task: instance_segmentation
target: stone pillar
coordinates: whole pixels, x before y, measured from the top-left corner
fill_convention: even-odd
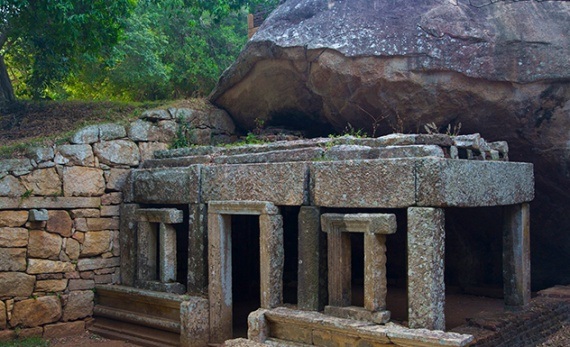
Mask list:
[[[508,309],[515,309],[520,308],[526,305],[530,302],[530,229],[529,218],[529,203],[524,203],[519,205],[505,206],[504,210],[503,247],[503,270],[504,292],[505,307]]]
[[[207,299],[199,297],[190,297],[187,301],[183,301],[180,305],[180,323],[181,327],[180,338],[180,347],[200,347],[207,346],[209,341],[209,303]]]
[[[323,310],[328,300],[327,280],[326,236],[320,232],[321,228],[320,221],[320,208],[312,206],[301,206],[298,218],[298,258],[299,256],[298,268],[297,305],[299,309],[306,310],[319,311]]]
[[[139,207],[137,204],[122,204],[120,208],[120,239],[121,263],[120,269],[121,279],[121,284],[127,286],[133,286],[135,285],[137,262],[137,223],[136,212]]]
[[[233,334],[232,325],[232,317],[233,300],[232,293],[232,268],[231,245],[231,216],[215,213],[210,211],[208,214],[208,260],[210,268],[209,275],[209,284],[208,288],[210,308],[210,343],[221,343],[231,338]]]
[[[409,207],[408,212],[408,239],[407,243],[408,263],[408,319],[410,328],[423,328],[433,330],[445,330],[444,306],[445,302],[444,264],[445,223],[444,210],[439,208]]]
[[[156,281],[158,273],[157,260],[157,252],[158,242],[156,225],[148,222],[138,222],[138,235],[137,239],[138,249],[138,270],[137,279],[140,281]]]
[[[260,290],[261,296],[260,300],[261,308],[269,309],[276,307],[282,303],[283,287],[283,273],[284,259],[283,236],[283,220],[280,214],[271,215],[267,214],[261,214],[259,218],[260,230]]]
[[[364,280],[364,308],[370,311],[381,311],[386,309],[387,281],[386,274],[386,235],[381,234],[365,233],[364,238],[364,261],[365,267]]]
[[[176,233],[176,229],[171,225],[163,223],[159,223],[159,278],[160,282],[166,283],[175,282],[177,277],[177,272]]]
[[[206,293],[208,284],[207,239],[207,216],[205,204],[189,204],[189,229],[188,252],[188,269],[187,290],[191,293]]]

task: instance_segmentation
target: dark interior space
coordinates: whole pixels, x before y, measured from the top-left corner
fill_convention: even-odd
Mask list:
[[[186,285],[188,276],[188,256],[189,222],[189,213],[187,205],[181,205],[175,207],[183,211],[183,223],[179,224],[174,224],[176,231],[176,237],[177,267],[177,272],[176,281],[181,284]]]
[[[364,306],[364,233],[350,233],[351,251],[351,282],[352,292],[351,305],[362,307]]]
[[[446,287],[465,294],[502,298],[503,283],[502,274],[503,267],[502,260],[502,241],[503,209],[499,207],[488,207],[484,208],[446,208],[446,220],[445,269]]]
[[[298,216],[300,207],[284,206],[280,208],[283,217],[284,239],[284,261],[283,284],[283,302],[287,304],[297,305],[298,257]]]
[[[231,219],[232,279],[233,311],[233,327],[234,337],[247,337],[247,318],[250,312],[254,311],[260,307],[260,244],[259,239],[260,235],[259,222],[259,216],[241,215],[234,215]]]

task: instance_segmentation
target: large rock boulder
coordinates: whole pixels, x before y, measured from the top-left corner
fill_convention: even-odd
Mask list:
[[[566,212],[570,206],[570,87],[570,1],[419,0],[394,1],[390,0],[289,0],[274,11],[249,42],[236,62],[224,73],[210,98],[213,103],[229,112],[239,127],[252,130],[259,124],[285,126],[306,130],[309,135],[333,130],[342,131],[348,126],[379,136],[386,133],[422,131],[425,124],[433,122],[442,128],[461,123],[463,133],[480,132],[487,140],[508,140],[511,160],[535,162],[537,197],[532,207],[532,247],[533,279],[535,288],[570,281],[570,214]]]

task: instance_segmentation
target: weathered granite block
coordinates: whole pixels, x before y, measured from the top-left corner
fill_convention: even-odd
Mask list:
[[[291,205],[296,206],[304,204],[307,200],[306,191],[308,167],[306,163],[292,163],[260,164],[224,165],[202,167],[203,178],[202,183],[203,201],[243,200],[256,201],[269,201],[279,205]]]
[[[58,259],[60,252],[62,248],[63,240],[61,236],[57,234],[47,232],[40,230],[30,230],[29,235],[28,256],[35,258],[54,259]]]
[[[28,243],[28,230],[25,228],[16,228],[4,227],[0,229],[0,247],[26,247]]]
[[[58,292],[62,292],[67,288],[68,280],[69,279],[54,279],[50,280],[41,280],[37,281],[35,291],[38,292],[46,292],[51,293]]]
[[[65,296],[64,299],[65,305],[64,303],[62,319],[64,321],[72,321],[89,316],[93,314],[94,300],[94,292],[91,290],[87,290],[85,291],[80,291],[72,292]]]
[[[62,315],[62,311],[60,301],[57,296],[46,296],[42,297],[39,297],[35,299],[31,299],[15,302],[10,321],[10,326],[15,326],[20,325],[24,327],[33,327],[58,321]]]
[[[91,166],[95,166],[95,159],[92,148],[89,144],[79,144],[77,145],[62,145],[57,147],[57,153],[55,157],[56,164],[66,165]]]
[[[187,203],[199,203],[200,170],[199,166],[192,166],[187,168],[169,169],[141,170],[135,170],[132,174],[134,194],[134,201],[140,203],[182,204]]]
[[[531,201],[534,197],[534,185],[533,164],[526,163],[433,159],[418,159],[416,163],[417,179],[417,206],[447,207],[449,206],[462,207],[493,206],[502,205],[508,205]]]
[[[159,237],[159,276],[160,282],[167,283],[176,282],[177,274],[177,264],[176,241],[176,229],[171,225],[163,223],[159,223],[159,231],[158,229]]]
[[[76,196],[98,196],[103,194],[105,189],[105,183],[102,170],[97,168],[91,168],[85,167],[74,166],[70,167],[65,167],[63,173],[63,193],[65,197]]]
[[[519,309],[530,303],[531,293],[530,245],[530,218],[529,203],[504,207],[503,254],[503,275],[505,306],[510,309]]]
[[[114,257],[112,258],[95,258],[79,259],[78,264],[77,262],[77,267],[79,271],[86,271],[104,268],[112,267],[116,267],[120,265],[120,257]]]
[[[19,227],[24,225],[28,219],[28,211],[0,211],[0,227]]]
[[[138,223],[137,244],[138,249],[137,256],[137,260],[138,264],[137,269],[137,281],[154,281],[158,280],[158,264],[157,260],[158,254],[157,255],[158,247],[158,228],[156,223],[140,222]]]
[[[35,280],[35,276],[28,275],[24,273],[16,272],[0,272],[0,297],[27,297],[31,295],[34,289]]]
[[[32,274],[54,273],[69,272],[75,271],[75,266],[70,262],[55,261],[51,260],[37,259],[28,259],[27,273]]]
[[[55,168],[48,168],[46,169],[40,169],[32,171],[31,173],[22,177],[22,182],[28,191],[30,191],[35,195],[41,195],[45,196],[52,195],[61,195],[62,191],[62,182],[60,177]]]
[[[19,179],[11,175],[8,175],[0,179],[0,196],[13,197],[20,197],[25,194],[27,190],[25,186],[21,182]],[[1,178],[1,173],[0,176]]]
[[[324,152],[322,148],[302,148],[300,149],[296,149],[277,151],[271,151],[259,153],[247,153],[228,156],[217,156],[213,157],[213,163],[220,164],[235,164],[258,163],[267,163],[309,161],[311,161],[322,156]]]
[[[209,341],[209,305],[208,300],[200,297],[190,297],[187,301],[183,301],[180,305],[180,327],[181,325],[180,339],[181,347],[199,347],[206,346]]]
[[[408,212],[408,239],[407,243],[408,257],[408,318],[410,328],[422,328],[434,330],[445,330],[445,324],[444,308],[445,300],[444,268],[445,222],[443,209],[433,208],[409,207]]]
[[[47,231],[52,233],[56,233],[64,237],[70,237],[72,234],[72,230],[73,222],[70,217],[67,211],[59,210],[52,210],[48,212],[48,219],[46,227]]]
[[[261,214],[259,218],[260,232],[260,304],[262,308],[274,308],[281,304],[283,300],[283,272],[284,258],[283,235],[283,217],[279,214],[271,215],[265,214]]]
[[[105,124],[98,124],[99,130],[99,137],[100,141],[107,141],[114,140],[120,138],[126,137],[126,131],[124,126],[114,123],[109,123]]]
[[[0,256],[0,271],[26,271],[26,248],[7,248],[5,249],[1,249]]]
[[[85,234],[85,239],[82,247],[80,257],[90,257],[100,255],[110,250],[111,240],[112,235],[111,231],[107,230],[100,231],[90,231]]]
[[[122,165],[135,166],[139,164],[140,158],[140,154],[138,146],[134,142],[125,140],[114,140],[112,141],[102,142],[94,144],[93,148],[96,155],[100,162],[109,165]]]
[[[315,162],[310,164],[311,182],[311,195],[314,205],[326,207],[352,207],[397,208],[406,207],[415,204],[415,188],[414,159],[388,159],[386,160],[364,160],[333,162]]]

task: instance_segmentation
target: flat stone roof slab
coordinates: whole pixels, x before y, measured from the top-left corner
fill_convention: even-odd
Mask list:
[[[531,201],[534,197],[534,182],[533,165],[528,163],[487,161],[451,160],[430,158],[416,160],[417,182],[417,206],[444,207],[471,207],[509,205]]]
[[[414,159],[386,159],[384,160],[366,160],[344,161],[314,162],[310,164],[310,175],[312,204],[317,206],[330,207],[390,208],[400,208],[415,205],[415,188]]]
[[[141,203],[174,204],[179,204],[196,203],[200,202],[200,165],[193,165],[186,168],[161,169],[143,170],[133,170],[132,175],[134,197],[134,201]]]
[[[202,201],[242,200],[271,202],[276,205],[299,206],[307,203],[306,191],[307,191],[308,166],[307,162],[255,164],[206,166],[202,167]]]

